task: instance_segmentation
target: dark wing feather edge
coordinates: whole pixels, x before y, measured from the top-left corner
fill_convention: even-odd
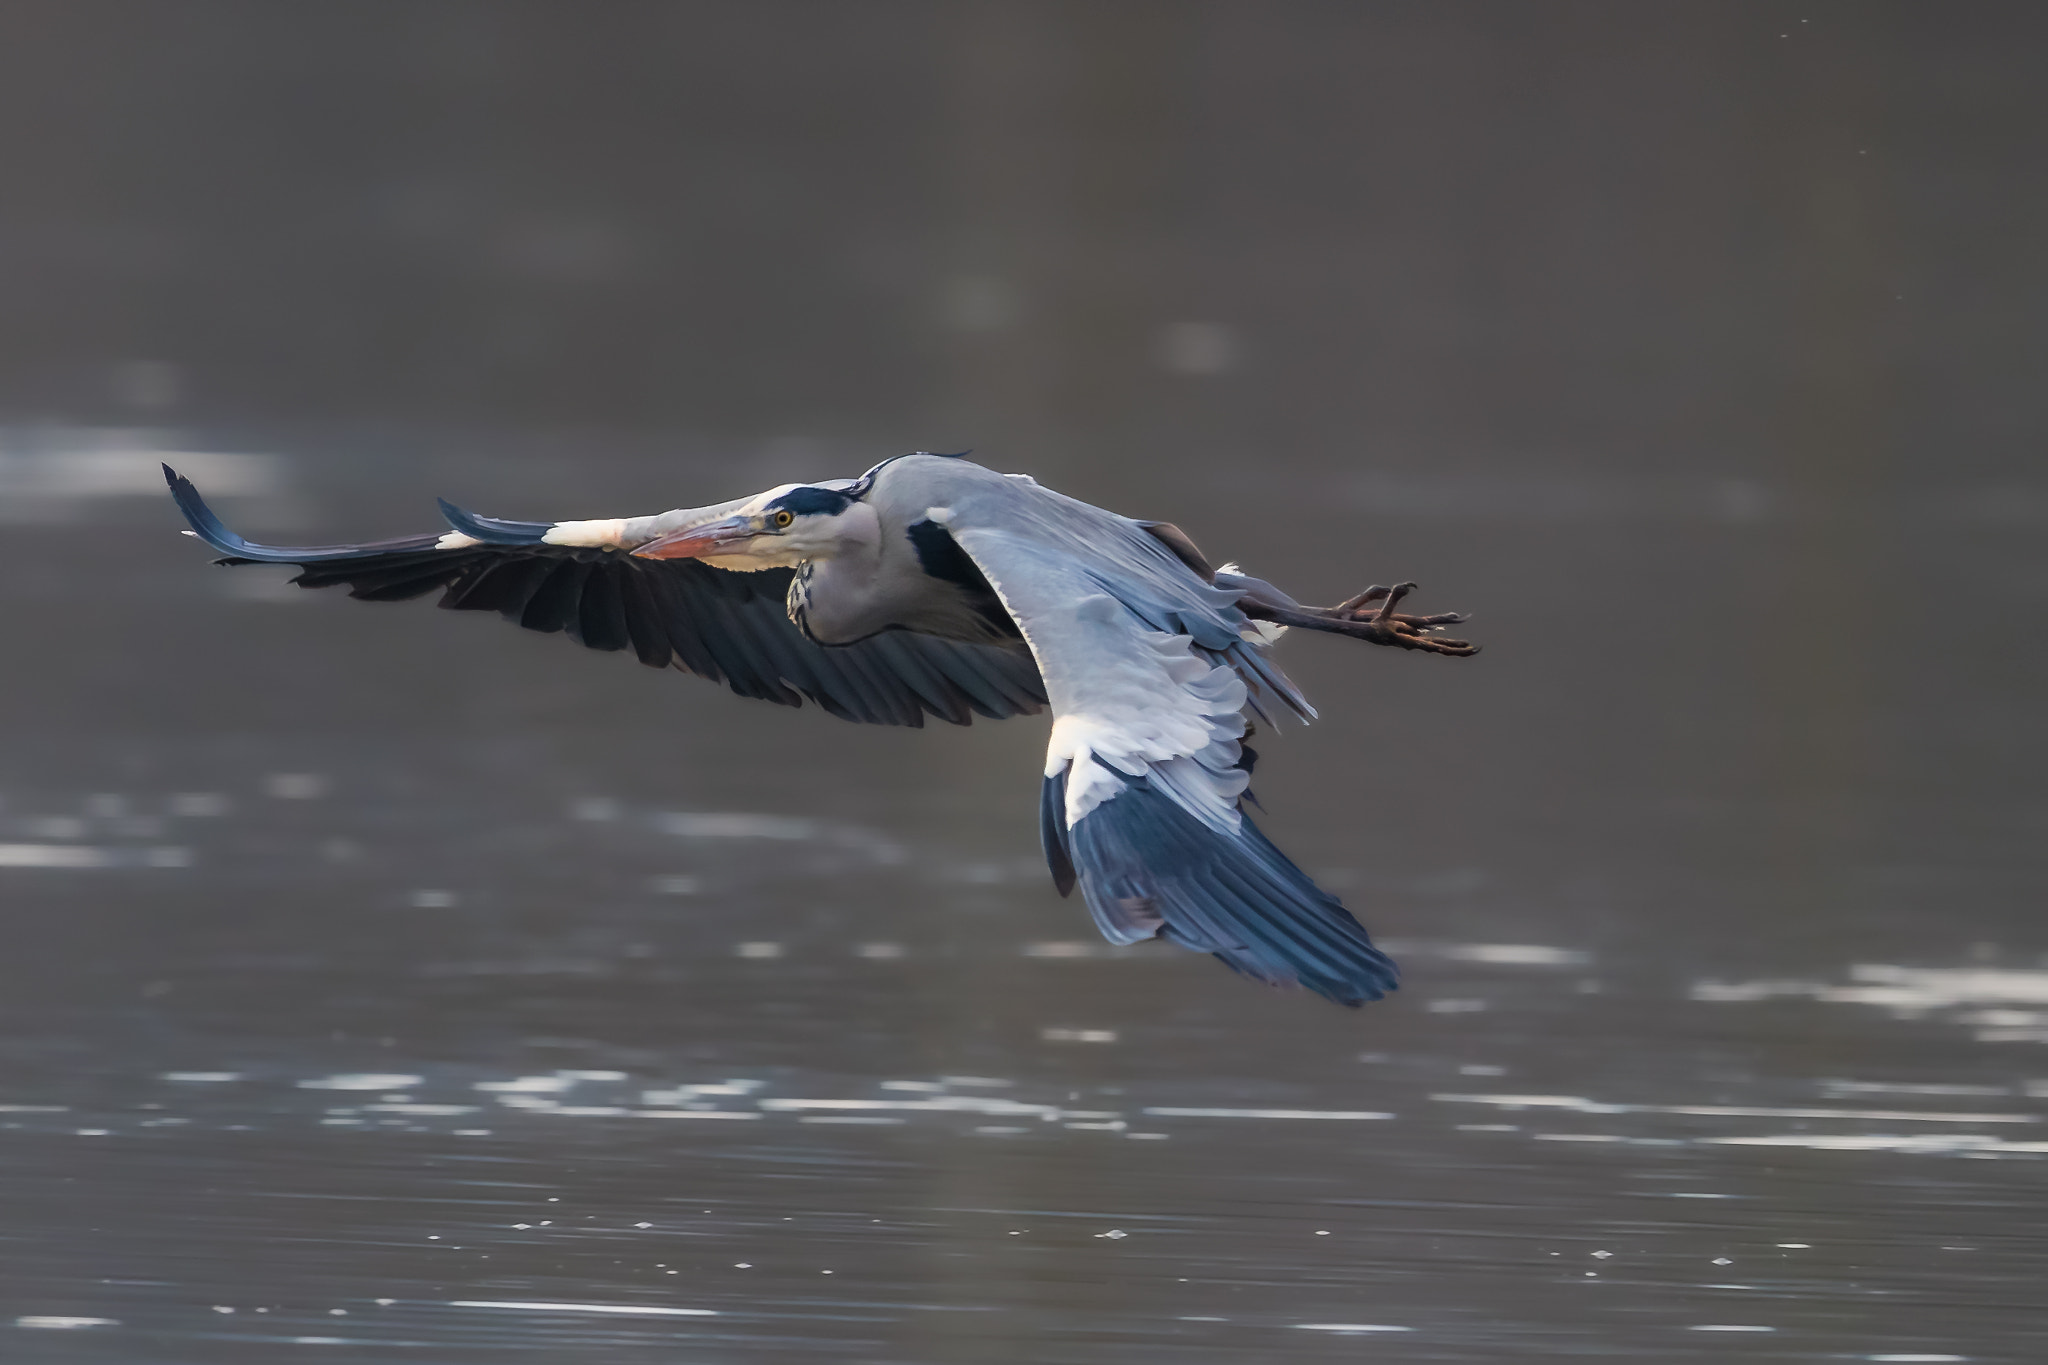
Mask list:
[[[450,524],[483,544],[440,550],[438,533],[355,545],[288,547],[259,545],[226,529],[190,482],[165,467],[172,495],[197,536],[232,563],[296,564],[300,587],[348,586],[352,598],[405,601],[444,588],[439,606],[456,610],[489,610],[536,632],[564,633],[593,649],[632,652],[644,665],[675,668],[724,684],[740,695],[796,707],[807,699],[835,716],[862,723],[921,726],[927,713],[954,724],[1040,712],[1046,704],[1044,685],[1031,654],[1022,649],[960,642],[894,631],[845,647],[812,644],[789,619],[784,603],[793,572],[732,573],[692,560],[640,560],[615,550],[550,546],[539,541],[547,525],[485,518],[442,505]]]

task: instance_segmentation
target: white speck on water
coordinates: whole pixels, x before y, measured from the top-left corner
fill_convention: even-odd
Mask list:
[[[1961,1362],[1969,1360],[1968,1356],[1950,1354],[1905,1353],[1870,1354],[1862,1359],[1877,1362]]]
[[[1101,954],[1096,945],[1083,941],[1044,941],[1025,944],[1022,952],[1026,957],[1060,959],[1093,957]]]
[[[1326,1230],[1316,1230],[1314,1235],[1319,1236],[1327,1236],[1331,1235],[1330,1231]]]
[[[548,1076],[526,1076],[507,1081],[492,1081],[476,1082],[472,1087],[477,1090],[492,1093],[516,1095],[561,1093],[572,1087],[575,1081],[558,1075]]]
[[[640,1229],[650,1229],[653,1225],[649,1222],[642,1221],[634,1223],[634,1227]]]
[[[189,818],[209,818],[224,816],[230,808],[226,795],[210,792],[189,792],[172,794],[168,802],[168,811],[174,816]]]
[[[390,1298],[378,1298],[373,1301],[379,1306],[392,1306],[397,1300]]]
[[[299,1088],[344,1091],[376,1091],[395,1090],[418,1085],[423,1079],[416,1075],[373,1073],[342,1073],[319,1078],[301,1080],[296,1083]]]
[[[774,959],[784,956],[784,946],[778,942],[760,941],[751,941],[737,944],[734,950],[737,956],[747,959]]]
[[[63,1330],[119,1325],[119,1320],[97,1317],[46,1315],[27,1315],[15,1318],[15,1326],[32,1329]]]
[[[1094,1235],[1099,1239],[1119,1240],[1126,1238],[1129,1234],[1120,1229],[1112,1229],[1102,1233]]]
[[[1741,1003],[1779,997],[1804,996],[1828,1003],[1864,1004],[1910,1013],[1969,1004],[2048,1004],[2048,970],[1976,968],[1918,968],[1884,964],[1858,964],[1850,967],[1850,986],[1802,980],[1768,980],[1740,983],[1705,981],[1694,984],[1692,998],[1705,1001]]]
[[[1340,1111],[1268,1109],[1149,1107],[1142,1112],[1148,1116],[1177,1117],[1250,1118],[1300,1120],[1349,1120],[1358,1121],[1389,1120],[1395,1117],[1392,1113],[1372,1111]]]
[[[907,1121],[899,1117],[881,1116],[847,1116],[803,1115],[797,1120],[801,1124],[826,1125],[846,1125],[895,1126],[903,1124]]]
[[[1604,1250],[1597,1250],[1589,1254],[1594,1258],[1599,1259],[1604,1259],[1611,1258],[1614,1253]]]
[[[746,1269],[752,1267],[752,1263],[735,1263],[734,1268]]]
[[[1862,1094],[1897,1094],[1978,1097],[1999,1097],[2013,1093],[2011,1087],[1973,1084],[1925,1084],[1857,1081],[1842,1079],[1828,1079],[1820,1082],[1820,1089],[1830,1098],[1840,1098]],[[2026,1093],[2037,1094],[2029,1086]]]
[[[1713,1259],[1711,1263],[1717,1265],[1728,1265],[1733,1263],[1732,1259],[1724,1257],[1718,1257]]]
[[[222,1314],[232,1314],[236,1312],[235,1308],[231,1306],[217,1305],[212,1305],[212,1311]]]
[[[1295,1329],[1341,1333],[1409,1332],[1415,1330],[1411,1327],[1379,1324],[1313,1323],[1294,1324]]]
[[[718,1316],[717,1310],[646,1305],[621,1305],[553,1302],[501,1301],[451,1301],[452,1307],[554,1312],[578,1312],[635,1316]]]
[[[1776,1327],[1760,1325],[1726,1324],[1704,1324],[1691,1326],[1686,1330],[1720,1332],[1744,1332],[1767,1333],[1776,1331]]]
[[[0,867],[72,870],[87,870],[114,866],[119,858],[114,850],[82,846],[50,844],[0,843]]]
[[[1454,960],[1499,965],[1550,966],[1565,966],[1582,965],[1589,961],[1589,955],[1582,952],[1543,945],[1513,944],[1462,944],[1446,949],[1443,955]]]
[[[525,1223],[516,1223],[511,1226],[513,1230],[530,1230],[532,1225]]]
[[[159,1078],[166,1081],[182,1083],[222,1083],[235,1081],[241,1079],[241,1073],[233,1072],[198,1072],[171,1072],[161,1073]]]
[[[307,773],[277,773],[269,776],[264,780],[263,787],[265,794],[275,799],[296,800],[306,800],[317,799],[327,794],[331,785],[324,775]]]
[[[657,814],[653,823],[661,832],[680,837],[710,839],[764,839],[790,841],[804,841],[816,838],[820,832],[818,822],[807,819],[775,815],[736,813],[677,813]]]
[[[1810,1249],[1811,1244],[1801,1243],[1780,1243],[1775,1246],[1785,1249]]]
[[[1046,1027],[1040,1029],[1040,1037],[1042,1041],[1091,1044],[1111,1044],[1118,1040],[1117,1030],[1058,1027]]]

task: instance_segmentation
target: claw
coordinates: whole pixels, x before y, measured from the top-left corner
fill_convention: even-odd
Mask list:
[[[1375,585],[1337,605],[1333,610],[1337,612],[1351,612],[1362,606],[1389,596],[1392,591],[1389,587]]]
[[[1461,623],[1469,618],[1465,613],[1449,612],[1424,615],[1401,613],[1394,608],[1418,586],[1410,581],[1391,586],[1375,585],[1332,608],[1293,607],[1247,599],[1239,604],[1247,615],[1281,624],[1341,634],[1377,644],[1461,657],[1478,654],[1480,646],[1434,633],[1442,626]],[[1376,610],[1364,610],[1373,603],[1379,604]]]
[[[1386,591],[1384,603],[1373,619],[1383,625],[1395,621],[1394,607],[1419,585],[1413,582],[1406,582],[1395,585]]]

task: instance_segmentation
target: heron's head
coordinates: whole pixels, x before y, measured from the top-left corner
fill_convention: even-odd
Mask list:
[[[784,485],[745,501],[729,515],[656,538],[632,551],[638,557],[660,559],[695,558],[722,569],[746,571],[792,566],[808,560],[829,559],[878,540],[878,524],[873,508],[859,498],[830,485]]]

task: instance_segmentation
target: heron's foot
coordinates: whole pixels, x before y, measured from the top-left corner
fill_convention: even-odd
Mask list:
[[[1462,657],[1478,653],[1480,646],[1436,633],[1443,627],[1467,621],[1468,615],[1454,612],[1420,615],[1396,611],[1398,604],[1418,586],[1411,581],[1390,586],[1374,586],[1331,608],[1301,608],[1312,620],[1291,620],[1285,623],[1338,633],[1377,644]]]

